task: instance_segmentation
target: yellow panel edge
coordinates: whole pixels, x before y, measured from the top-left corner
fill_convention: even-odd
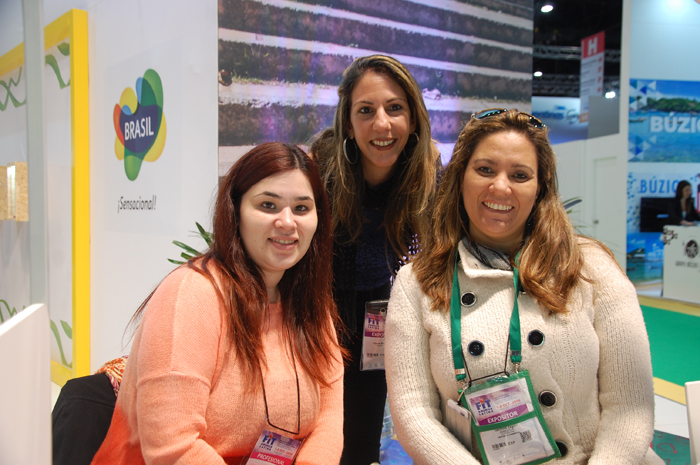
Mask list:
[[[51,381],[59,386],[63,387],[67,381],[75,377],[73,371],[69,368],[51,359]]]
[[[654,390],[655,394],[681,404],[686,405],[686,400],[685,389],[684,387],[659,378],[653,377],[654,385]]]
[[[3,76],[24,64],[24,44],[22,43],[11,50],[5,54],[0,58],[0,76]]]
[[[638,297],[640,305],[642,305],[669,311],[700,317],[700,306],[693,304],[669,299],[646,296],[639,295]]]
[[[56,45],[61,41],[69,37],[71,26],[71,22],[73,10],[70,10],[58,18],[45,27],[44,32],[44,37],[45,49],[48,49]]]
[[[45,49],[55,46],[70,35],[71,22],[75,11],[87,13],[81,10],[74,9],[67,12],[44,28],[44,37]],[[24,64],[24,44],[21,43],[0,58],[0,77]]]
[[[73,343],[74,364],[77,376],[84,376],[90,374],[90,221],[89,188],[89,125],[88,62],[88,36],[87,11],[74,9],[67,13],[70,19],[71,67],[71,125],[73,153],[72,166],[72,215],[73,235],[72,239],[73,259],[73,320],[75,327]]]

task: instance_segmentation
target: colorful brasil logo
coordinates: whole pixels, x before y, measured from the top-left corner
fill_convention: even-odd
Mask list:
[[[128,179],[134,181],[138,176],[143,161],[154,162],[161,156],[164,147],[166,136],[166,121],[163,112],[163,90],[161,80],[157,72],[149,68],[136,82],[136,92],[130,88],[126,88],[122,93],[119,104],[115,105],[113,117],[116,134],[115,151],[117,158],[124,161],[124,167]]]

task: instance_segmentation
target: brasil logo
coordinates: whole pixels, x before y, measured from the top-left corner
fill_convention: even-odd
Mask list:
[[[124,161],[124,167],[128,179],[134,181],[138,176],[143,161],[154,162],[161,156],[164,147],[166,136],[166,121],[163,112],[163,90],[161,80],[157,72],[152,69],[148,69],[142,78],[137,79],[135,89],[127,88],[122,93],[119,104],[115,105],[113,116],[116,134],[115,151],[117,158]]]

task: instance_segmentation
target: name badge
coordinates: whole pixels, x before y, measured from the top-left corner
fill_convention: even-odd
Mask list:
[[[517,417],[532,411],[532,405],[529,401],[529,394],[527,391],[527,386],[522,386],[524,380],[519,380],[519,382],[500,387],[500,386],[485,390],[480,392],[476,395],[467,395],[470,409],[474,415],[474,419],[478,426],[490,425],[506,421]]]
[[[291,465],[297,454],[302,442],[267,430],[263,430],[254,448],[245,464],[248,465]]]
[[[488,465],[506,465],[539,464],[561,456],[552,438],[538,404],[533,399],[533,391],[527,370],[506,377],[495,378],[469,388],[462,398],[472,415],[473,427],[484,462]]]
[[[362,348],[362,354],[360,364],[360,370],[364,371],[377,370],[382,370],[385,368],[384,357],[384,345],[385,325],[388,302],[388,300],[366,301],[366,309],[364,322]]]

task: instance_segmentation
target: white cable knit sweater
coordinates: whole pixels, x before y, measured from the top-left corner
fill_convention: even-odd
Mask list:
[[[567,314],[548,315],[527,293],[519,297],[522,343],[522,368],[529,371],[535,392],[550,391],[556,395],[556,403],[550,407],[540,405],[554,440],[564,442],[568,450],[566,456],[550,462],[560,464],[664,464],[649,447],[653,433],[654,394],[648,337],[635,290],[613,259],[593,242],[582,240],[584,256],[584,275],[594,280],[593,284],[582,281],[571,293]],[[480,463],[476,442],[472,448],[477,458],[469,453],[442,424],[448,398],[457,399],[457,386],[451,349],[449,312],[433,312],[412,271],[412,265],[401,268],[392,291],[386,326],[386,371],[391,412],[399,441],[417,465],[475,465]],[[512,272],[488,268],[471,255],[460,242],[458,250],[461,258],[459,269],[460,294],[471,291],[477,298],[473,306],[462,308],[462,343],[471,377],[477,378],[503,370],[514,295]],[[528,333],[540,330],[545,336],[544,343],[536,348],[528,342]],[[486,347],[481,357],[469,355],[468,345],[477,339]]]

